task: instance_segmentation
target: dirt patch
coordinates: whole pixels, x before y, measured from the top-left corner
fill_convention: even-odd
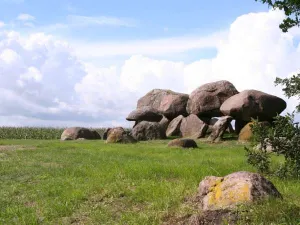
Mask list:
[[[16,145],[0,145],[0,151],[8,151],[23,150],[33,150],[37,148],[33,146],[32,146]]]
[[[168,221],[162,224],[166,225],[214,225],[235,224],[237,223],[238,219],[238,213],[234,211],[227,210],[222,210],[205,211],[200,214],[188,215],[182,217],[176,218],[169,218],[169,221]]]
[[[239,218],[239,215],[237,210],[222,209],[218,210],[212,210],[202,211],[199,206],[200,201],[197,195],[193,195],[195,196],[190,196],[185,198],[184,200],[184,204],[188,205],[190,209],[192,209],[193,210],[188,213],[187,213],[179,215],[170,215],[164,218],[163,221],[164,221],[163,225],[224,225],[226,224],[233,225],[237,223]]]

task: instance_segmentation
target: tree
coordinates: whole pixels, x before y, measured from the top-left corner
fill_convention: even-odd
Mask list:
[[[286,17],[283,21],[279,26],[283,32],[288,32],[289,29],[295,26],[299,26],[300,24],[300,0],[256,0],[254,1],[259,1],[263,3],[264,4],[268,4],[268,6],[274,8],[272,9],[276,9],[283,10],[286,16]]]
[[[263,4],[267,4],[274,9],[276,9],[283,10],[286,16],[286,17],[283,21],[279,26],[284,33],[287,32],[291,28],[296,26],[300,27],[300,0],[256,0],[254,1],[259,1],[263,3]],[[279,84],[284,86],[283,90],[286,96],[289,98],[293,96],[298,96],[300,100],[300,74],[296,74],[298,75],[294,75],[290,78],[280,79],[282,78],[276,78],[275,83],[276,85],[280,85]],[[297,107],[297,111],[300,112],[300,102]]]
[[[276,85],[280,84],[284,86],[284,88],[282,89],[287,97],[289,98],[293,96],[298,96],[299,100],[300,98],[300,74],[296,74],[298,75],[294,75],[290,78],[280,79],[282,78],[276,78],[275,83]],[[299,113],[300,111],[300,103],[299,103],[296,108]]]

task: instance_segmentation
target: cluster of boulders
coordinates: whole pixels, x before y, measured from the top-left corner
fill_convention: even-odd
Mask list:
[[[202,138],[209,134],[208,140],[213,142],[222,140],[223,135],[226,131],[230,132],[243,133],[241,140],[245,140],[245,136],[251,136],[251,130],[246,125],[251,122],[252,118],[257,119],[265,124],[271,124],[275,116],[283,111],[286,107],[286,102],[281,98],[256,90],[247,90],[240,92],[228,81],[223,80],[205,84],[199,87],[189,95],[168,90],[158,89],[154,89],[138,100],[136,109],[130,113],[126,119],[129,121],[135,121],[131,134],[137,140],[142,140],[163,139],[170,136],[177,136],[193,138],[193,139]],[[235,130],[232,128],[231,121],[235,119]],[[241,131],[245,126],[245,131]]]
[[[194,90],[190,95],[162,89],[156,89],[152,90],[138,100],[136,109],[129,114],[126,119],[135,122],[130,134],[120,127],[107,129],[103,137],[109,143],[131,143],[139,141],[162,139],[172,136],[178,136],[184,138],[198,139],[208,136],[208,140],[212,142],[216,142],[221,140],[225,132],[236,132],[239,136],[239,141],[246,141],[250,139],[252,134],[250,125],[252,118],[257,119],[264,125],[271,125],[274,117],[282,112],[286,107],[286,102],[281,98],[256,90],[247,90],[240,92],[228,81],[222,80],[202,85]],[[87,139],[101,139],[100,135],[95,131],[84,128],[75,127],[65,130],[61,138],[62,140]],[[230,124],[235,119],[235,130]]]
[[[102,135],[102,136],[95,130],[90,129],[81,127],[72,127],[65,129],[61,136],[61,140],[63,141],[72,140],[97,140],[101,139],[106,140],[106,143],[136,143],[136,140],[130,135],[128,131],[121,127],[109,128],[106,129]]]
[[[101,137],[99,133],[95,130],[87,129],[89,128],[77,127],[71,127],[64,130],[61,136],[61,140],[65,141],[68,140],[84,140],[82,139],[92,140],[101,139]]]

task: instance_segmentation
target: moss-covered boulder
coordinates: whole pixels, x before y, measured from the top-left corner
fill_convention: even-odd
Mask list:
[[[245,204],[252,203],[259,200],[263,200],[271,197],[276,198],[281,198],[281,195],[274,185],[260,174],[241,171],[243,172],[236,172],[228,175],[224,177],[217,177],[213,176],[205,177],[205,179],[200,182],[198,192],[198,196],[202,210],[215,210],[220,209],[233,208],[241,204]]]

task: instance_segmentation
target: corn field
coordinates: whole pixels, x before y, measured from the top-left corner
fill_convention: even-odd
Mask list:
[[[41,127],[0,127],[0,139],[42,139],[47,140],[56,139],[60,139],[61,135],[65,128],[42,127]],[[102,136],[103,132],[104,132],[105,128],[96,128],[98,129],[92,128],[95,130]]]

